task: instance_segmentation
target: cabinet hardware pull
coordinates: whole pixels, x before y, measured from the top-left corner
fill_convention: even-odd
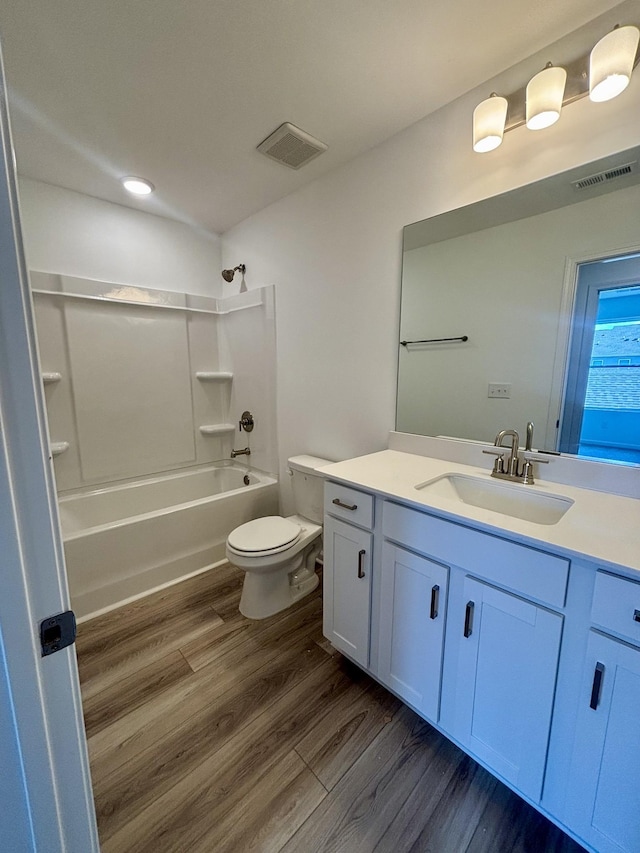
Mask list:
[[[332,502],[335,505],[347,510],[354,511],[357,509],[357,504],[352,504],[350,505],[343,502],[339,498],[334,498]]]
[[[634,621],[635,621],[640,623],[640,610],[636,609],[635,608],[633,617]]]
[[[465,614],[464,633],[464,637],[467,638],[471,636],[472,632],[473,625],[474,601],[469,601],[466,606]]]
[[[600,700],[603,677],[605,669],[604,664],[597,662],[595,667],[590,702],[590,709],[597,710]]]
[[[358,560],[358,578],[364,578],[365,574],[363,566],[364,564],[364,558],[366,553],[367,552],[363,549],[359,551]]]
[[[432,588],[431,593],[430,616],[432,620],[436,619],[438,615],[439,595],[439,585],[435,584]]]

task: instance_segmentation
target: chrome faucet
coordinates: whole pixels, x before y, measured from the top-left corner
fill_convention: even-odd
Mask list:
[[[502,430],[497,433],[494,443],[496,450],[483,450],[484,453],[497,456],[490,476],[494,477],[519,482],[526,485],[534,483],[533,468],[533,457],[529,455],[532,451],[533,433],[534,426],[533,422],[527,422],[525,452],[522,458],[522,465],[520,469],[519,442],[519,433],[512,429]],[[505,455],[507,448],[502,442],[507,437],[511,437],[509,458],[505,465]],[[535,461],[541,464],[548,464],[548,460],[535,457]]]
[[[494,465],[494,472],[497,477],[498,473],[507,475],[510,479],[519,477],[519,458],[518,454],[519,448],[519,436],[518,432],[512,429],[507,430],[501,430],[496,437],[494,443],[495,447],[503,447],[503,439],[508,436],[511,438],[511,451],[507,466],[507,471],[504,470],[504,456],[498,456],[495,463],[499,463],[500,470],[496,473]]]
[[[530,452],[532,449],[533,440],[534,422],[528,422],[526,428],[526,436],[525,451]]]
[[[231,454],[231,458],[234,459],[239,456],[244,455],[248,456],[252,453],[249,447],[245,447],[247,448],[236,450],[232,448]]]

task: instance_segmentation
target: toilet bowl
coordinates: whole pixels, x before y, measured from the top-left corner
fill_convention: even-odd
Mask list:
[[[319,579],[315,571],[315,564],[322,548],[323,479],[317,472],[318,468],[330,464],[329,460],[308,456],[297,456],[288,460],[290,473],[293,479],[294,504],[299,513],[288,517],[270,516],[256,519],[239,526],[229,534],[226,544],[226,554],[229,561],[243,570],[245,575],[239,609],[248,618],[263,619],[285,609],[318,587]]]

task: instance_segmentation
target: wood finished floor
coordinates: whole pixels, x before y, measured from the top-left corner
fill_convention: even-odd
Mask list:
[[[337,654],[322,636],[320,590],[286,612],[256,623],[237,612],[243,573],[231,566],[223,566],[79,626],[77,648],[102,853],[321,853],[405,853],[584,853],[576,844],[370,678]]]

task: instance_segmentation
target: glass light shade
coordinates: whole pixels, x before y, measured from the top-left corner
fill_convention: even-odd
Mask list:
[[[640,30],[634,26],[623,26],[615,29],[606,35],[595,45],[590,55],[589,88],[589,96],[592,101],[600,102],[612,99],[618,95],[628,86],[632,72],[640,35]]]
[[[501,144],[504,132],[508,103],[505,97],[494,95],[481,102],[475,109],[473,115],[473,148],[475,152],[483,153],[493,150]]]
[[[567,74],[564,68],[551,66],[544,69],[533,77],[529,82],[526,88],[526,127],[532,130],[542,129],[551,126],[559,119],[562,106]]]
[[[120,179],[126,190],[131,193],[137,195],[149,195],[155,190],[154,186],[150,182],[143,178],[132,176],[127,176]]]

